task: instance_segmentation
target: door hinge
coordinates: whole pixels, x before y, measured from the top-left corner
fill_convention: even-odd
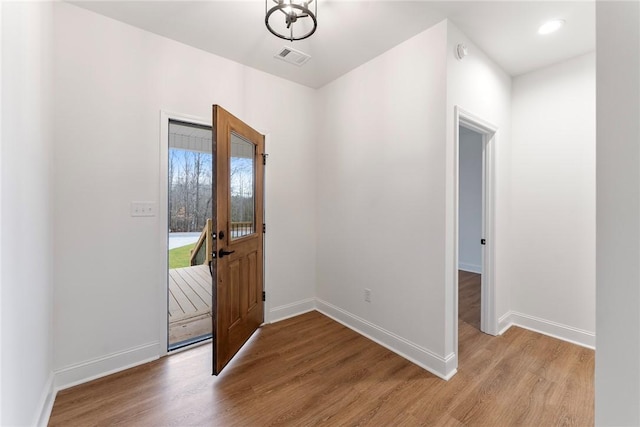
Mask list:
[[[267,153],[263,153],[262,155],[263,161],[263,165],[266,165],[267,163],[267,159],[268,155]]]
[[[486,239],[481,239],[481,245],[486,245]]]
[[[262,293],[262,300],[263,302],[266,301],[266,293],[264,290]]]
[[[262,228],[262,232],[263,234],[266,233],[266,225],[267,224],[263,223]]]

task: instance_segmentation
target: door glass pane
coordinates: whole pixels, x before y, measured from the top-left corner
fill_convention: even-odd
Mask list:
[[[237,239],[255,232],[255,218],[254,214],[255,208],[254,187],[255,179],[255,167],[254,163],[255,155],[255,145],[232,132],[231,137],[230,182],[230,194],[231,198],[230,209],[230,227],[231,239]]]

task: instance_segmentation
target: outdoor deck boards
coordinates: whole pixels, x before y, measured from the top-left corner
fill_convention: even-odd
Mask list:
[[[212,285],[210,273],[206,265],[194,266],[169,270],[169,343],[172,344],[199,336],[211,333],[211,320]]]
[[[209,308],[204,299],[197,292],[200,288],[189,275],[181,271],[183,269],[178,269],[172,274],[170,274],[170,280],[178,287],[174,291],[174,295],[182,293],[182,300],[188,300],[189,304],[189,308],[185,307],[182,303],[180,304],[183,310],[183,314],[181,316],[178,312],[178,317],[192,317],[193,314],[201,312],[206,312]]]
[[[180,269],[177,273],[197,291],[198,295],[206,301],[206,304],[211,304],[211,276],[206,266],[197,266],[198,268],[190,269],[192,268]]]

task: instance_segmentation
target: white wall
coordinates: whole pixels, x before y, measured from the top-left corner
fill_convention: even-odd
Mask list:
[[[596,424],[600,426],[640,426],[640,178],[638,174],[640,167],[640,4],[636,2],[596,2],[597,88],[597,247],[596,251],[597,289],[596,327],[597,345],[595,377]]]
[[[3,236],[2,229],[2,208],[3,204],[2,193],[2,174],[0,170],[0,309],[2,306],[3,302],[2,269],[2,265],[3,261],[2,256],[2,240]],[[2,54],[3,32],[0,26],[0,167],[2,164],[2,139],[2,121],[3,117],[2,108],[2,74],[3,76],[2,68]],[[2,337],[2,315],[0,315],[0,423],[3,419],[3,395],[2,371],[3,367],[2,360],[3,360],[2,353],[3,342]],[[2,22],[3,16],[3,3],[0,1],[0,23]]]
[[[315,289],[315,204],[314,91],[241,65],[118,22],[65,3],[55,5],[55,106],[54,113],[56,148],[54,155],[55,175],[55,344],[54,365],[60,387],[163,354],[160,322],[166,321],[166,308],[157,303],[165,289],[162,254],[158,250],[164,232],[158,217],[131,218],[128,205],[135,200],[159,201],[160,179],[160,110],[206,118],[211,116],[211,105],[217,103],[268,136],[267,199],[266,285],[271,319],[309,309]]]
[[[511,308],[516,316],[530,317],[531,326],[589,346],[595,346],[595,70],[595,52],[515,78],[513,84],[511,203],[511,246],[509,263],[512,275]]]
[[[444,21],[333,82],[320,90],[320,133],[318,148],[318,303],[320,309],[413,359],[443,377],[451,376],[456,369],[454,283],[454,225],[455,143],[454,106],[460,106],[499,127],[496,168],[497,222],[506,222],[509,160],[511,79],[451,23]],[[497,272],[498,314],[508,313],[509,289],[503,273]],[[454,59],[455,45],[464,41],[473,53],[462,62]],[[498,259],[503,259],[508,231],[506,227],[497,230]],[[372,290],[372,303],[364,302],[364,288]]]
[[[34,425],[46,419],[52,400],[52,304],[53,292],[52,269],[52,187],[51,64],[51,34],[53,15],[51,3],[34,3],[2,2],[2,128],[0,154],[0,174],[2,205],[0,229],[2,233],[0,245],[2,269],[0,275],[2,290],[0,313],[2,352],[0,368],[1,412],[0,425]]]
[[[480,241],[482,237],[482,193],[483,171],[483,135],[460,126],[459,137],[459,196],[458,211],[459,231],[458,236],[459,244],[458,269],[479,273],[482,273],[482,254]]]
[[[446,248],[445,278],[446,300],[446,350],[448,355],[456,351],[456,326],[455,279],[457,272],[457,266],[454,260],[455,227],[455,182],[457,173],[456,168],[455,135],[456,127],[454,111],[455,105],[498,128],[497,129],[493,148],[495,161],[494,170],[494,191],[495,241],[490,241],[489,235],[485,250],[493,245],[495,252],[493,278],[495,285],[495,310],[498,318],[509,312],[510,284],[507,271],[508,267],[509,241],[509,188],[511,129],[511,77],[504,72],[452,23],[448,22],[447,51],[446,163]],[[455,56],[457,43],[463,43],[468,47],[469,55],[460,61]]]
[[[442,376],[447,374],[444,346],[444,208],[446,72],[446,22],[442,22],[350,72],[319,90],[318,184],[317,291],[319,309],[382,343]],[[364,301],[364,288],[371,288],[371,303]]]
[[[61,386],[162,354],[159,332],[163,309],[157,302],[163,289],[160,253],[156,250],[162,234],[158,218],[130,218],[129,203],[133,200],[159,200],[160,109],[208,118],[211,104],[217,103],[268,135],[267,200],[267,281],[269,316],[275,319],[312,308],[317,294],[320,309],[445,377],[455,372],[453,291],[447,273],[456,269],[451,255],[455,157],[453,108],[456,104],[498,126],[496,149],[496,275],[498,315],[508,315],[512,302],[509,283],[520,277],[520,264],[510,268],[518,242],[508,236],[521,234],[524,221],[519,216],[513,225],[510,197],[528,178],[510,167],[526,160],[527,144],[520,138],[511,154],[511,80],[451,23],[443,22],[351,72],[316,92],[69,5],[55,4],[54,44],[50,49],[50,7],[25,6],[20,12],[2,3],[2,171],[1,320],[2,356],[2,420],[30,423],[47,401],[49,373],[55,368]],[[629,173],[637,170],[637,100],[628,133],[599,148],[600,186],[607,198],[598,204],[599,239],[605,239],[598,257],[600,295],[598,330],[599,340],[597,415],[601,421],[636,420],[640,384],[638,300],[637,240],[621,247],[632,252],[613,253],[622,233],[637,228],[638,185],[632,198],[615,191],[620,182],[628,191]],[[40,309],[27,326],[38,339],[27,342],[15,334],[19,308],[26,295]],[[55,109],[51,104],[46,61],[54,51]],[[634,323],[635,340],[627,341],[609,325]],[[38,269],[16,257],[16,247],[43,260]],[[620,92],[601,100],[605,111],[613,110],[625,92],[613,82]],[[471,48],[465,61],[455,60],[453,47],[462,40]],[[609,399],[620,384],[631,400]],[[522,76],[519,90],[540,83],[534,77]],[[618,43],[608,27],[598,43]],[[556,312],[541,312],[538,304],[521,310],[555,317]],[[8,208],[33,204],[39,215]],[[599,61],[599,68],[620,73],[619,66]],[[620,121],[618,115],[602,115],[610,128]],[[49,111],[53,111],[55,151],[51,144]],[[35,294],[13,284],[26,282],[38,287]],[[563,64],[549,76],[552,82],[567,70]],[[638,76],[637,59],[631,65],[628,80]],[[364,303],[364,287],[372,289],[372,303]],[[10,54],[20,55],[21,60],[6,63]],[[523,285],[514,300],[530,290]],[[56,287],[52,305],[51,274]],[[15,30],[30,37],[10,37]],[[53,305],[55,326],[49,326]],[[29,127],[16,126],[28,119]]]

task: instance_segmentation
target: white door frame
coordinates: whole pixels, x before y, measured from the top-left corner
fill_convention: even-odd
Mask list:
[[[167,315],[168,305],[168,238],[167,234],[168,230],[168,165],[169,143],[168,135],[169,129],[169,120],[175,120],[199,125],[212,126],[212,117],[205,118],[160,110],[160,157],[159,161],[160,169],[160,184],[158,214],[159,222],[159,253],[161,269],[159,284],[159,321],[160,329],[159,333],[160,351],[159,357],[167,355],[168,351],[168,319]]]
[[[448,282],[454,285],[454,342],[455,353],[458,354],[458,258],[459,216],[458,212],[459,200],[459,127],[461,126],[481,134],[483,143],[483,181],[482,185],[483,199],[482,237],[486,239],[486,243],[482,248],[481,314],[481,330],[487,334],[498,335],[498,321],[496,313],[495,264],[495,150],[497,127],[483,119],[455,105],[454,110],[454,138],[455,142],[454,147],[454,210],[455,219],[453,248],[454,270],[448,273],[453,275],[453,280]]]

